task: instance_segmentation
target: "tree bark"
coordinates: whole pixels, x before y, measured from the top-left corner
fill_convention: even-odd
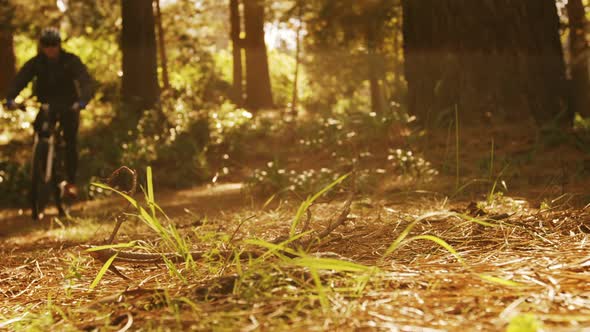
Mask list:
[[[475,121],[500,114],[519,120],[532,115],[541,127],[558,118],[567,119],[564,106],[565,96],[565,68],[559,36],[559,20],[554,0],[493,0],[484,2],[465,0],[403,0],[403,30],[406,80],[408,84],[408,108],[424,123],[429,125],[446,115],[452,115],[456,106],[463,121]]]
[[[230,0],[229,4],[230,16],[230,36],[232,43],[233,71],[232,94],[232,98],[235,104],[239,106],[243,106],[243,79],[242,56],[242,41],[240,40],[241,28],[241,19],[239,7],[239,0]]]
[[[267,51],[264,38],[264,5],[262,0],[244,0],[244,7],[245,28],[246,36],[245,44],[246,56],[246,95],[247,93],[246,105],[249,109],[254,110],[273,107],[273,102],[268,63]]]
[[[136,114],[141,114],[143,110],[154,108],[159,100],[159,90],[157,70],[157,52],[152,1],[138,0],[121,0],[123,25],[122,32],[122,56],[123,60],[122,99]]]
[[[0,99],[5,97],[8,88],[14,78],[16,69],[14,47],[13,32],[11,20],[11,14],[9,10],[9,5],[7,0],[0,0],[0,4],[3,8],[0,10],[0,14],[2,14],[2,20],[0,23]],[[7,9],[7,13],[3,11]]]
[[[381,57],[378,51],[379,39],[378,23],[372,18],[372,15],[367,15],[366,25],[367,24],[366,38],[367,44],[367,58],[370,88],[371,102],[371,111],[377,114],[382,114],[385,109],[382,82],[383,67],[381,64]]]
[[[300,1],[297,2],[298,10],[298,15],[297,17],[298,21],[298,25],[296,31],[296,38],[295,61],[295,65],[293,83],[292,98],[291,103],[290,114],[291,118],[296,119],[298,112],[298,101],[299,97],[298,92],[298,86],[300,66],[301,39],[301,32],[303,25],[302,17],[303,13],[303,3]]]
[[[570,86],[570,104],[572,111],[587,117],[590,116],[590,83],[588,63],[589,59],[588,55],[589,49],[586,37],[586,26],[587,22],[585,14],[585,8],[581,0],[569,0],[566,6],[569,22],[569,38],[570,66],[571,79]]]
[[[160,58],[160,65],[162,72],[162,82],[164,90],[168,90],[170,88],[168,68],[167,54],[166,50],[165,37],[162,20],[162,17],[160,5],[160,0],[154,0],[155,4],[156,12],[155,14],[157,23],[158,33],[158,47]]]
[[[11,83],[15,75],[15,57],[13,43],[13,38],[12,31],[8,29],[1,29],[0,34],[0,98],[4,98],[7,92],[8,87]]]

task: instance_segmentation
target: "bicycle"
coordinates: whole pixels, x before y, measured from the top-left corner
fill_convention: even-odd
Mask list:
[[[47,104],[42,104],[33,125],[35,130],[31,162],[31,186],[30,199],[32,218],[35,220],[43,220],[45,209],[50,200],[52,195],[60,217],[67,216],[65,204],[62,195],[64,182],[65,156],[65,142],[63,130],[61,123],[61,112],[56,111]],[[25,110],[24,103],[17,106],[21,110]]]

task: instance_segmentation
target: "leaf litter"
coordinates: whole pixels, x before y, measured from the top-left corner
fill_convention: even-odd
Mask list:
[[[131,280],[126,282],[108,271],[94,291],[89,287],[101,267],[86,254],[81,243],[66,243],[48,237],[36,244],[28,244],[18,237],[2,240],[4,263],[0,275],[0,325],[11,330],[43,325],[66,330],[88,330],[104,328],[154,328],[161,326],[171,329],[273,329],[283,327],[302,330],[392,330],[396,331],[441,330],[496,330],[505,328],[516,316],[531,315],[549,330],[575,330],[590,326],[590,258],[586,228],[590,220],[590,211],[573,209],[519,213],[494,223],[492,227],[473,222],[452,211],[430,215],[425,211],[400,212],[385,200],[371,202],[371,212],[362,205],[353,205],[345,223],[314,244],[313,251],[289,258],[279,252],[264,258],[221,259],[213,254],[222,247],[211,248],[194,233],[207,234],[211,238],[234,233],[236,245],[225,243],[226,249],[247,250],[242,240],[252,238],[270,241],[290,231],[290,223],[296,207],[287,204],[262,211],[241,211],[257,215],[243,224],[236,233],[227,222],[240,216],[221,216],[192,229],[194,242],[199,250],[211,250],[211,256],[190,269],[185,262],[176,266],[185,279],[178,278],[164,265],[119,264],[118,268]],[[311,206],[311,229],[321,233],[341,212],[342,204],[316,203]],[[383,257],[392,243],[415,221],[401,245],[388,255]],[[122,238],[132,240],[134,227],[124,228]],[[450,251],[428,237],[442,239],[454,252]]]
[[[346,197],[338,196],[332,201],[312,201],[304,212],[297,203],[305,199],[261,199],[258,205],[247,202],[226,208],[223,195],[193,198],[195,207],[202,201],[210,209],[217,207],[218,213],[206,216],[196,215],[185,207],[186,213],[169,213],[175,229],[164,223],[159,230],[189,244],[189,249],[203,253],[201,260],[144,264],[129,262],[114,263],[128,281],[107,270],[93,290],[89,288],[104,265],[85,252],[88,244],[105,244],[116,218],[99,214],[94,217],[0,239],[0,251],[4,259],[0,273],[0,329],[19,330],[237,330],[244,331],[285,329],[307,331],[343,330],[424,331],[530,331],[540,329],[554,331],[579,331],[590,328],[590,208],[570,208],[567,196],[534,208],[521,198],[496,199],[492,189],[485,204],[447,199],[433,191],[395,192],[384,188],[380,196],[356,197],[348,205]],[[130,217],[122,226],[116,242],[122,244],[138,241],[134,252],[161,253],[168,245],[146,225]],[[156,210],[154,204],[148,204],[145,217]],[[555,189],[564,191],[564,184],[559,181]],[[300,238],[292,238],[294,226]],[[346,205],[351,209],[342,219]],[[326,234],[315,238],[311,234]]]

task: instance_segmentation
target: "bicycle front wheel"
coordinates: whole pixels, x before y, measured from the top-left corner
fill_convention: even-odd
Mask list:
[[[38,139],[34,146],[32,162],[31,202],[32,214],[33,219],[38,219],[43,212],[49,201],[51,190],[51,179],[46,179],[47,165],[49,149],[49,143],[44,139]]]

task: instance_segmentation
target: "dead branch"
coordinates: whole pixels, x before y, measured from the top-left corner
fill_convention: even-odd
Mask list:
[[[301,233],[304,233],[308,231],[310,226],[310,223],[312,215],[309,207],[306,211],[307,217],[302,229]]]
[[[354,197],[354,193],[350,192],[344,204],[343,209],[339,216],[334,223],[332,223],[322,232],[315,236],[315,239],[321,240],[331,234],[335,229],[344,224],[347,219],[348,215],[350,214],[352,201]]]
[[[176,253],[142,253],[118,250],[110,248],[96,251],[89,251],[89,254],[96,259],[104,263],[113,256],[117,255],[113,262],[120,262],[142,264],[149,264],[162,263],[166,260],[176,263],[185,262],[187,257],[189,256],[194,260],[200,260],[208,256],[209,251],[193,251],[188,253],[186,257]],[[219,252],[219,256],[224,257],[231,257],[235,255],[235,251],[230,250],[227,250]],[[256,257],[260,256],[260,252],[256,251],[249,251],[241,254],[241,255],[249,255],[252,257]],[[91,246],[83,246],[89,249],[94,248]]]
[[[113,172],[109,177],[106,182],[111,187],[118,187],[115,185],[115,181],[123,171],[129,173],[132,177],[132,181],[130,189],[126,191],[121,191],[124,193],[131,196],[135,194],[137,186],[137,172],[125,166],[122,166]],[[127,218],[124,212],[121,212],[116,218],[116,223],[112,233],[107,241],[108,244],[112,244],[122,224]],[[126,211],[130,206],[132,204],[128,203],[127,207],[123,211]]]
[[[350,192],[343,206],[343,209],[336,220],[328,225],[325,230],[321,232],[317,232],[311,236],[310,240],[304,241],[300,240],[291,242],[289,246],[291,248],[308,248],[315,241],[320,241],[331,234],[337,228],[345,223],[348,218],[349,213],[350,215],[351,206],[354,196],[354,192]],[[270,242],[277,245],[278,244],[287,241],[290,237],[287,235],[281,235]],[[302,231],[297,235],[300,235],[307,231],[309,227],[309,222],[311,218],[311,213],[308,213],[308,218],[306,222]],[[291,256],[290,254],[286,254],[287,256]]]

